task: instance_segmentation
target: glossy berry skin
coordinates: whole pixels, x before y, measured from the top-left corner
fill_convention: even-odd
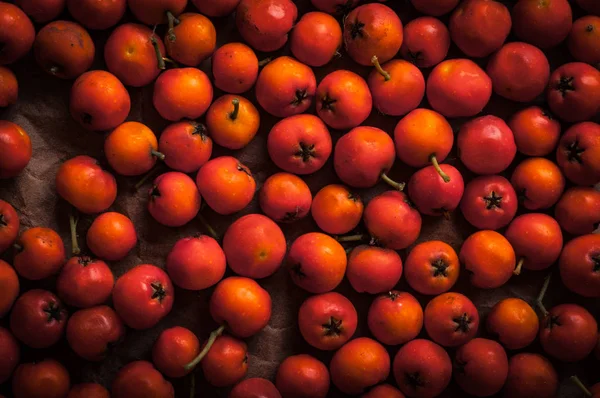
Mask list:
[[[111,398],[140,398],[152,396],[168,398],[174,398],[175,394],[172,384],[164,378],[160,372],[149,361],[134,361],[126,365],[119,370],[112,383],[111,388]]]
[[[226,258],[222,248],[214,238],[204,235],[198,235],[184,238],[177,241],[169,253],[166,260],[166,269],[173,283],[180,288],[191,290],[202,290],[211,287],[220,281],[224,276],[226,269]]]
[[[441,345],[447,347],[454,347],[462,345],[474,338],[477,332],[479,325],[479,314],[474,304],[465,296],[460,293],[445,293],[432,299],[426,306],[424,314],[424,322],[426,331],[432,340]]]
[[[0,360],[0,383],[3,383],[8,380],[19,363],[20,359],[20,349],[19,344],[11,332],[7,329],[0,327],[0,348],[4,354]]]
[[[64,397],[68,394],[70,386],[70,377],[68,371],[62,364],[55,360],[51,359],[45,359],[39,362],[29,363],[23,363],[14,371],[12,382],[12,390],[15,397],[33,397],[37,396],[56,397]]]
[[[451,44],[450,34],[445,24],[437,18],[429,17],[425,16],[414,19],[404,26],[404,39],[400,52],[403,58],[414,64],[420,68],[427,68],[432,67],[443,61],[446,57]]]
[[[56,19],[64,11],[66,0],[17,0],[13,2],[19,7],[34,21],[40,24],[46,23]]]
[[[0,81],[2,81],[2,87],[0,87],[0,108],[6,107],[12,105],[16,103],[18,98],[18,83],[17,79],[15,75],[10,69],[6,67],[0,66]]]
[[[376,56],[381,63],[385,63],[394,57],[400,49],[403,39],[403,28],[401,20],[393,10],[382,4],[373,3],[360,6],[351,11],[344,19],[344,40],[346,51],[354,61],[361,65],[370,65],[372,56]]]
[[[534,396],[542,398],[552,398],[556,396],[559,384],[557,373],[553,366],[548,359],[538,354],[526,353],[520,353],[510,358],[509,365],[508,375],[504,389],[506,397],[523,398]]]
[[[252,279],[241,277],[228,277],[220,282],[216,287],[211,297],[209,305],[209,310],[212,317],[217,323],[226,324],[229,331],[236,336],[242,338],[246,338],[252,336],[262,330],[268,323],[271,316],[271,298],[268,292]]]
[[[317,67],[322,66],[330,62],[342,45],[342,31],[340,26],[336,19],[330,15],[322,12],[309,12],[304,14],[295,26],[290,36],[290,48],[294,56],[301,62],[310,66]]]
[[[284,397],[307,398],[325,398],[328,394],[330,382],[328,369],[321,361],[307,354],[301,354],[288,357],[280,364],[277,372],[275,384],[277,388]]]
[[[511,277],[515,268],[516,262],[516,258],[514,250],[507,239],[496,231],[484,230],[475,233],[468,237],[463,244],[460,251],[459,256],[460,261],[471,274],[470,281],[474,286],[485,289],[490,289],[497,288],[505,284]]]
[[[407,61],[395,59],[388,62],[380,66],[384,73],[376,69],[371,72],[368,78],[368,82],[373,98],[373,102],[376,109],[383,114],[395,116],[399,116],[404,115],[416,109],[422,101],[425,91],[425,81],[422,72],[414,65]]]
[[[544,158],[528,158],[521,162],[514,170],[511,179],[511,183],[515,189],[523,206],[527,209],[532,210],[546,209],[554,206],[561,196],[564,190],[565,184],[565,179],[559,167],[551,161]]]
[[[154,180],[153,185],[149,191],[148,209],[153,218],[161,224],[171,227],[179,227],[186,224],[196,217],[200,209],[202,199],[195,183],[189,176],[180,172],[168,172],[161,175]]]
[[[360,293],[364,292],[372,294],[382,293],[393,289],[401,278],[403,268],[401,258],[395,251],[382,248],[364,245],[361,245],[354,248],[349,254],[346,275],[350,283],[355,290]]]
[[[500,176],[482,176],[471,180],[466,186],[460,206],[462,212],[467,221],[472,225],[479,229],[489,229],[496,230],[509,224],[516,214],[518,205],[518,200],[516,192],[508,180]]]
[[[600,124],[592,122],[583,122],[574,125],[566,131],[561,138],[556,151],[557,162],[564,174],[566,178],[578,185],[588,186],[596,184],[600,179],[600,160],[598,157],[600,153]]]
[[[363,215],[364,205],[361,199],[358,195],[354,194],[345,186],[338,184],[332,184],[324,187],[314,196],[311,208],[311,215],[318,226],[325,232],[331,234],[345,234],[357,227]]]
[[[6,251],[14,242],[18,237],[20,225],[20,219],[18,214],[14,208],[10,203],[0,200],[0,253]]]
[[[0,286],[1,290],[0,297],[0,318],[4,317],[9,312],[13,305],[19,294],[20,284],[17,274],[13,268],[6,262],[0,259]]]
[[[411,294],[395,290],[391,290],[387,293],[381,295],[374,299],[369,309],[368,316],[368,323],[369,329],[375,338],[380,342],[387,345],[401,345],[417,337],[421,330],[423,325],[423,311],[420,304]]]
[[[404,394],[399,390],[395,387],[389,384],[380,384],[361,396],[363,398],[405,398]]]
[[[204,72],[196,68],[184,68],[170,69],[162,73],[157,79],[154,85],[153,100],[154,107],[161,116],[165,119],[174,122],[184,119],[188,119],[192,120],[200,118],[208,109],[213,99],[213,88],[210,80]]]
[[[590,187],[571,187],[565,191],[563,195],[555,207],[554,217],[565,231],[573,235],[581,235],[591,233],[600,225],[600,191]]]
[[[10,316],[10,329],[16,338],[29,347],[38,349],[50,347],[59,341],[63,334],[67,321],[68,315],[61,302],[54,294],[48,291],[37,289],[27,291],[16,300]]]
[[[71,316],[67,325],[66,334],[67,340],[71,348],[77,355],[86,360],[98,362],[103,360],[109,353],[109,349],[120,341],[124,339],[125,329],[123,323],[117,314],[111,307],[105,306],[99,306],[77,311]]]
[[[517,37],[542,49],[553,47],[559,44],[566,39],[571,29],[572,23],[572,10],[567,0],[554,0],[546,2],[540,5],[536,0],[526,0],[518,2],[512,10],[513,30]]]
[[[171,311],[174,299],[174,291],[173,286],[168,276],[162,269],[150,264],[142,264],[133,268],[117,279],[113,292],[113,304],[117,312],[127,326],[137,330],[144,330],[154,326]]]
[[[148,127],[141,123],[132,121],[123,123],[111,132],[106,138],[104,144],[104,152],[109,164],[115,171],[118,174],[126,176],[139,176],[146,173],[155,166],[158,158],[158,141],[153,131]]]
[[[155,25],[162,24],[167,22],[167,12],[171,13],[177,18],[184,10],[187,4],[187,0],[153,0],[149,1],[145,0],[128,0],[128,5],[136,19],[147,25]]]
[[[561,304],[550,309],[549,313],[540,319],[540,332],[539,336],[542,347],[547,354],[564,362],[576,362],[584,359],[593,351],[597,343],[598,329],[597,323],[593,316],[583,307],[573,304]]]
[[[95,30],[102,30],[110,28],[116,25],[124,15],[127,7],[126,0],[97,1],[91,0],[67,0],[67,7],[69,12],[73,18],[87,28]]]
[[[460,265],[458,257],[454,249],[449,245],[441,241],[429,241],[420,243],[413,247],[408,256],[404,265],[404,272],[407,283],[415,290],[421,294],[432,295],[439,295],[451,289],[458,279],[460,271]]]
[[[516,298],[506,298],[496,304],[488,315],[487,320],[487,329],[489,333],[498,336],[498,340],[508,349],[515,350],[524,348],[531,344],[536,339],[539,329],[539,321],[535,311],[526,301]]]
[[[246,376],[249,367],[247,346],[245,342],[236,338],[226,335],[222,335],[217,338],[207,354],[203,359],[200,365],[203,371],[205,379],[212,385],[216,387],[223,387],[235,384]]]
[[[354,395],[361,393],[366,389],[387,379],[390,371],[390,360],[389,355],[383,346],[370,338],[360,337],[347,343],[338,350],[334,355],[330,363],[330,367],[331,379],[334,385],[345,394]]]
[[[600,109],[600,71],[587,64],[579,62],[574,62],[562,65],[551,74],[546,97],[549,108],[557,117],[566,122],[573,123],[583,122],[592,118]]]
[[[213,102],[206,115],[206,121],[207,129],[215,143],[226,148],[233,149],[241,149],[245,147],[253,140],[257,133],[260,125],[260,116],[258,111],[254,105],[247,99],[241,96],[227,95],[223,95]]]
[[[357,313],[352,303],[347,298],[340,294],[335,292],[331,292],[309,297],[301,304],[298,314],[298,323],[300,332],[307,343],[316,348],[322,350],[336,350],[346,343],[355,333],[357,326]]]
[[[117,191],[116,181],[113,175],[102,169],[97,160],[87,156],[77,156],[64,162],[60,167],[56,175],[55,183],[58,194],[82,213],[91,214],[102,212],[109,208],[116,199]]]
[[[65,262],[65,251],[63,242],[59,235],[53,229],[38,227],[34,227],[23,232],[16,242],[22,249],[14,256],[13,265],[18,274],[25,279],[34,280],[39,280],[47,278],[58,273]]]
[[[184,121],[168,125],[162,132],[159,139],[159,151],[165,155],[164,162],[171,168],[177,171],[188,173],[196,172],[201,167],[210,159],[213,148],[213,140],[207,135],[206,127],[199,123],[192,121]]]
[[[200,352],[200,342],[194,333],[187,328],[176,326],[165,330],[160,334],[153,347],[152,352],[152,360],[157,369],[168,377],[176,378],[185,376],[190,372],[183,367],[192,361]]]
[[[315,172],[322,168],[331,155],[332,149],[332,139],[326,125],[316,115],[302,114],[286,118],[276,123],[270,131],[267,140],[267,149],[271,159],[278,167],[287,172],[299,175],[307,175]]]
[[[6,44],[0,56],[0,65],[6,65],[15,62],[29,52],[35,40],[35,29],[31,21],[23,11],[18,7],[12,4],[3,2],[0,6],[0,13],[4,22],[0,31],[0,40]]]
[[[242,381],[235,386],[231,391],[228,398],[281,398],[281,395],[273,383],[266,379],[260,378],[250,378]]]
[[[167,53],[173,60],[184,65],[191,66],[196,66],[202,63],[206,59],[210,57],[214,51],[216,46],[216,31],[212,22],[204,15],[190,12],[181,14],[178,18],[179,22],[174,28],[172,32],[167,32],[164,40]],[[175,34],[176,40],[172,40],[171,34]]]
[[[504,234],[506,238],[512,245],[519,262],[522,262],[522,267],[531,270],[541,270],[546,269],[556,262],[560,254],[563,247],[563,237],[561,229],[557,221],[548,215],[540,213],[528,213],[516,217],[507,228]],[[516,275],[520,272],[520,267],[515,270]]]
[[[59,297],[68,305],[80,308],[89,308],[104,303],[111,295],[114,283],[114,277],[111,270],[105,262],[100,260],[95,260],[89,257],[83,256],[79,257],[73,257],[67,261],[57,279],[56,288]]]
[[[570,290],[585,297],[596,298],[600,297],[600,234],[588,234],[573,239],[566,244],[560,256],[559,267],[562,281]]]
[[[123,123],[129,114],[131,106],[131,100],[127,90],[116,76],[109,72],[100,70],[95,70],[84,73],[78,77],[71,88],[70,99],[70,111],[71,115],[84,129],[94,131],[102,131],[111,130]]]
[[[286,261],[286,266],[294,283],[303,289],[315,294],[328,292],[334,289],[342,282],[347,266],[347,257],[344,249],[339,242],[328,235],[317,232],[303,234],[297,238],[290,247]]]
[[[294,222],[307,216],[310,210],[312,202],[312,195],[308,186],[300,177],[289,173],[277,173],[267,178],[260,190],[259,197],[259,204],[263,212],[272,219],[277,222],[288,223]]]
[[[475,173],[484,175],[501,173],[512,163],[517,151],[513,133],[506,123],[501,119],[492,115],[488,115],[471,120],[461,126],[457,139],[457,145],[460,159],[467,168]]]
[[[567,44],[570,52],[576,60],[594,65],[600,62],[600,16],[587,15],[576,20],[573,25]]]
[[[508,124],[513,133],[516,145],[519,152],[529,156],[544,156],[550,154],[555,150],[558,143],[561,131],[560,123],[551,116],[549,112],[537,106],[531,106],[516,113],[512,116]]]
[[[86,240],[88,248],[97,256],[103,259],[111,261],[117,261],[125,258],[128,254],[137,244],[137,234],[133,222],[126,216],[122,214],[114,212],[106,212],[97,217],[87,231]]]
[[[243,39],[250,44],[250,46],[259,51],[270,52],[277,50],[285,45],[288,39],[288,33],[292,28],[298,16],[298,11],[296,5],[290,0],[241,0],[236,10],[236,25]]]
[[[459,205],[464,193],[464,180],[461,173],[453,166],[446,164],[439,164],[441,170],[450,178],[450,182],[445,182],[434,166],[427,166],[415,172],[411,177],[408,183],[408,193],[411,201],[422,215],[438,216],[442,215],[448,217]]]
[[[435,397],[441,394],[450,383],[452,375],[452,364],[450,358],[447,353],[442,347],[431,341],[422,339],[418,339],[410,342],[401,347],[394,359],[393,366],[394,377],[401,391],[409,397]]]
[[[482,397],[494,395],[501,390],[508,376],[508,359],[505,351],[503,347],[495,341],[481,338],[477,338],[469,342],[457,350],[455,359],[454,372],[454,377],[461,389],[469,394]]]
[[[417,210],[412,207],[407,197],[404,193],[397,191],[387,191],[382,194],[374,198],[370,201],[365,209],[364,216],[364,222],[370,235],[385,247],[394,250],[401,250],[413,244],[417,239],[420,233],[422,221],[421,217]]]
[[[103,386],[97,383],[82,383],[73,385],[67,396],[67,398],[110,398],[110,392]]]
[[[0,123],[0,150],[5,154],[0,161],[0,179],[3,179],[15,177],[25,169],[29,162],[32,156],[32,146],[30,138],[23,128],[16,124],[11,122],[2,120]]]
[[[259,62],[257,56],[251,48],[242,43],[227,43],[216,50],[212,56],[212,69],[215,86],[223,91],[234,94],[240,94],[250,90],[257,80],[259,69]],[[206,0],[195,0],[204,2]],[[216,0],[216,2],[221,2],[221,0]]]
[[[512,22],[508,8],[501,3],[485,0],[468,0],[463,2],[455,9],[450,18],[449,27],[450,33],[453,41],[463,53],[472,58],[477,57],[485,57],[499,49],[503,45],[509,34],[512,26]]]

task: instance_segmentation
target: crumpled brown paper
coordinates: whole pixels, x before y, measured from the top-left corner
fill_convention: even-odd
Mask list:
[[[21,216],[22,230],[38,225],[57,229],[69,249],[68,214],[72,209],[55,194],[54,177],[61,162],[74,156],[83,154],[95,157],[107,166],[103,156],[103,134],[84,131],[68,114],[70,83],[47,76],[35,63],[31,54],[11,67],[17,75],[20,87],[19,100],[16,105],[0,111],[0,119],[10,120],[22,126],[31,136],[34,154],[30,164],[19,177],[9,180],[0,180],[0,198],[12,204]],[[69,368],[72,383],[95,381],[109,387],[116,372],[128,362],[140,359],[151,360],[151,346],[163,329],[177,325],[189,328],[202,340],[217,326],[208,313],[208,302],[212,290],[193,292],[176,289],[173,311],[155,328],[143,332],[128,330],[125,340],[112,349],[106,360],[100,363],[92,363],[81,360],[71,351],[64,339],[54,348],[35,351],[22,346],[22,361],[30,361],[48,357],[55,357]],[[304,342],[297,329],[297,310],[308,294],[292,284],[286,270],[282,269],[273,276],[259,281],[272,295],[273,313],[268,326],[259,334],[247,340],[249,348],[249,377],[263,377],[273,380],[279,363],[287,356],[307,352],[328,364],[333,353],[317,351]],[[136,264],[149,263],[164,267],[166,255],[178,239],[200,232],[206,232],[200,222],[193,221],[184,227],[175,229],[161,226],[146,211],[148,184],[138,191],[133,188],[137,179],[118,177],[118,198],[110,210],[123,213],[133,220],[139,236],[139,244],[125,260],[110,264],[117,278]],[[533,304],[546,272],[525,271],[521,276],[513,277],[504,287],[487,291],[472,288],[464,271],[453,290],[464,293],[474,301],[481,314],[480,336],[488,336],[485,330],[485,315],[496,302],[507,297],[519,297]],[[228,154],[235,156],[250,168],[259,188],[268,176],[278,171],[266,152],[266,138],[270,129],[277,120],[261,111],[261,128],[256,138],[244,150],[230,151],[215,146],[213,157]],[[451,219],[424,217],[423,229],[417,243],[429,240],[443,240],[459,251],[462,241],[475,230],[456,212]],[[158,136],[167,123],[158,116],[152,105],[152,86],[139,89],[129,88],[132,104],[129,119],[146,123]],[[576,373],[587,383],[597,382],[599,363],[590,358],[586,362],[573,365],[554,363],[561,379],[560,397],[580,396],[577,390],[565,379]],[[574,302],[586,306],[598,318],[600,305],[567,292],[556,273],[546,300],[547,307],[564,302]],[[351,299],[359,313],[359,325],[355,336],[369,336],[366,320],[372,296],[354,293],[345,279],[337,290]],[[371,68],[357,66],[342,50],[342,55],[323,68],[314,68],[318,82],[330,71],[349,68],[366,78]],[[245,214],[260,212],[256,198],[245,210],[232,216],[220,216],[206,208],[201,212],[221,235],[233,220]],[[330,159],[322,170],[304,178],[314,194],[325,185],[338,182]],[[217,29],[219,45],[233,41],[241,41],[232,18],[214,20]],[[289,244],[299,235],[319,229],[310,217],[282,227]],[[494,114],[505,119],[521,106],[495,96],[482,114]],[[226,397],[228,389],[214,389],[204,381],[199,368],[195,373],[197,397]],[[384,116],[374,110],[364,125],[379,127],[391,134],[399,118]],[[105,69],[103,61],[103,46],[109,32],[94,32],[93,36],[97,51],[94,69]],[[416,15],[407,1],[388,1],[406,23]],[[414,170],[397,161],[390,177],[406,182]],[[553,68],[571,59],[564,47],[548,53]],[[189,396],[190,377],[173,381],[178,396]],[[22,280],[22,290],[38,287],[54,290],[54,279],[33,283]],[[85,215],[78,225],[80,245],[85,246],[85,234],[93,218]],[[389,188],[382,183],[375,188],[359,192],[364,201]],[[397,289],[411,291],[425,307],[430,298],[414,293],[402,279]],[[461,397],[465,395],[453,383],[443,397]],[[308,0],[297,0],[300,15],[313,9]],[[466,181],[471,178],[452,153],[447,161],[464,171]],[[536,342],[525,351],[541,352],[540,343]],[[9,382],[0,387],[0,392],[10,396]],[[332,385],[329,397],[343,397]],[[464,120],[451,120],[456,132]],[[345,132],[331,131],[334,142]],[[392,360],[399,347],[388,347]],[[254,91],[244,94],[256,104]],[[9,251],[1,257],[11,263],[12,255]],[[461,57],[460,53],[453,46],[450,56]],[[210,67],[207,61],[202,67],[209,74]],[[287,47],[275,55],[288,54]],[[388,382],[395,384],[392,371]],[[0,323],[7,328],[6,316]],[[259,54],[260,60],[272,54]],[[400,253],[405,260],[407,250]],[[215,98],[223,93],[216,90]],[[420,336],[426,338],[424,329]],[[309,112],[314,113],[314,104]]]

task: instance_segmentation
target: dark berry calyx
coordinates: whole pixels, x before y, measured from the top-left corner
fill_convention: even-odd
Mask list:
[[[574,91],[575,91],[575,88],[573,83],[574,81],[574,77],[561,77],[557,83],[555,85],[555,89],[559,91],[563,97],[566,96],[567,92]]]
[[[456,359],[454,363],[454,371],[459,374],[466,374],[466,370],[465,370],[467,363],[458,359]]]
[[[461,316],[453,318],[453,322],[455,323],[455,332],[468,333],[471,329],[471,324],[473,323],[473,319],[467,313],[463,313]]]
[[[386,295],[386,297],[390,299],[391,301],[395,301],[399,296],[399,294],[395,292],[391,291],[389,291]]]
[[[593,265],[593,272],[598,273],[600,272],[600,253],[594,253],[596,254],[592,254],[591,258]]]
[[[164,287],[160,282],[152,282],[150,285],[153,290],[152,294],[151,299],[158,299],[159,303],[163,303],[162,302],[167,296],[167,292]]]
[[[561,326],[561,324],[559,316],[550,314],[547,317],[546,324],[546,328],[552,329],[553,327],[557,326]]]
[[[439,258],[441,259],[437,259],[431,263],[431,267],[433,268],[433,276],[436,277],[448,277],[448,268],[449,266],[443,259]]]
[[[324,94],[326,95],[321,99],[321,110],[325,110],[334,111],[335,108],[334,105],[337,101],[338,100],[331,98],[328,94]]]
[[[151,200],[153,200],[161,196],[160,190],[159,190],[158,186],[154,185],[151,190],[149,194]]]
[[[420,51],[412,52],[414,51],[408,51],[407,55],[408,57],[409,62],[410,62],[418,66],[418,65],[422,64],[425,59],[424,54]]]
[[[355,193],[349,192],[347,198],[348,196],[348,199],[353,201],[356,202],[360,202],[361,200],[359,195]]]
[[[309,96],[306,89],[299,89],[295,91],[295,96],[291,104],[293,106],[300,106],[305,100],[309,99]]]
[[[566,144],[565,149],[568,161],[572,163],[576,163],[583,164],[582,156],[585,151],[585,149],[579,146],[578,140],[574,141]]]
[[[337,319],[332,316],[331,316],[327,323],[323,324],[322,326],[324,330],[324,335],[327,336],[338,336],[342,334],[342,322],[344,322],[340,319]]]
[[[487,210],[491,210],[497,208],[501,208],[502,196],[500,196],[494,191],[493,191],[487,196],[483,197],[484,200],[486,204],[486,208]]]
[[[585,31],[589,33],[594,31],[594,26],[592,24],[588,24],[585,29]]]
[[[86,112],[85,111],[82,115],[82,122],[87,125],[91,124],[93,120],[93,119],[92,115]]]
[[[363,30],[365,26],[365,24],[357,20],[353,21],[355,22],[350,22],[348,27],[349,29],[350,35],[353,40],[358,38],[358,37],[362,38],[365,36]]]
[[[554,120],[554,116],[552,114],[548,109],[542,108],[541,111],[541,115],[549,119],[550,120]]]
[[[297,206],[294,211],[290,212],[287,212],[283,218],[281,218],[280,222],[291,222],[296,221],[299,217],[300,212],[300,208]]]
[[[528,198],[527,197],[527,189],[525,188],[520,188],[522,189],[518,189],[516,193],[517,193],[518,200],[521,204],[525,202]]]
[[[240,163],[237,163],[236,167],[237,171],[240,171],[246,174],[251,177],[251,173],[249,169],[244,165]]]
[[[315,144],[307,144],[304,142],[300,142],[299,145],[298,150],[293,156],[302,158],[302,161],[306,163],[307,162],[316,157],[316,155]]]
[[[300,279],[302,279],[306,277],[307,276],[303,271],[302,267],[300,263],[298,263],[293,265],[292,264],[291,271],[294,275]]]
[[[200,136],[203,142],[204,141],[208,138],[206,134],[207,130],[205,125],[201,123],[195,123],[194,121],[193,125],[194,129],[192,133],[192,135],[200,135]]]
[[[6,227],[8,226],[8,222],[5,217],[4,214],[0,213],[0,227]]]
[[[405,378],[406,384],[410,387],[414,389],[425,386],[425,383],[420,374],[420,372],[415,372],[411,373],[405,373]]]
[[[85,267],[92,263],[93,261],[93,259],[91,257],[87,256],[81,256],[78,261],[81,266]]]
[[[50,323],[54,321],[59,322],[62,320],[62,310],[61,305],[55,302],[49,302],[47,307],[43,310],[47,315],[47,322]]]

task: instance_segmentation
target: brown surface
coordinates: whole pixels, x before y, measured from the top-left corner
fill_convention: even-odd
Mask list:
[[[103,162],[103,135],[84,131],[71,118],[68,112],[70,82],[51,78],[41,71],[30,56],[11,67],[19,79],[20,91],[18,104],[0,112],[0,118],[18,123],[31,135],[34,151],[33,159],[25,171],[16,179],[0,181],[0,198],[13,204],[21,216],[22,230],[37,225],[55,228],[69,247],[68,216],[69,206],[55,195],[54,176],[61,162],[76,155],[83,154],[98,158]],[[34,351],[23,349],[22,361],[29,361],[52,356],[69,366],[73,382],[96,381],[109,386],[117,370],[130,361],[150,358],[150,348],[162,329],[176,325],[188,327],[203,340],[215,326],[208,312],[208,302],[212,289],[200,292],[188,292],[177,289],[173,310],[156,328],[142,332],[128,330],[126,339],[112,351],[104,362],[96,364],[79,360],[64,341],[49,350]],[[263,332],[249,340],[249,377],[260,376],[273,379],[279,363],[288,355],[307,352],[316,356],[328,364],[332,354],[312,349],[301,338],[296,326],[297,310],[307,293],[293,285],[285,270],[280,270],[275,275],[259,282],[272,294],[273,314],[270,322]],[[173,229],[161,226],[150,217],[146,210],[147,187],[136,192],[133,188],[136,179],[118,177],[119,195],[111,210],[121,212],[132,218],[139,235],[139,245],[126,260],[111,264],[116,277],[137,264],[148,263],[164,266],[166,254],[179,238],[204,231],[199,222],[192,222],[183,228]],[[464,272],[454,290],[465,293],[476,303],[484,321],[485,315],[496,302],[505,297],[519,297],[533,303],[546,272],[527,272],[497,290],[485,291],[470,287]],[[266,136],[276,120],[263,112],[260,132],[249,146],[233,154],[252,170],[259,188],[267,177],[277,171],[266,151]],[[458,213],[450,219],[425,217],[419,242],[436,239],[446,241],[458,251],[464,238],[474,231]],[[153,108],[151,100],[152,86],[141,89],[130,89],[132,108],[128,120],[137,120],[150,126],[157,135],[166,125]],[[565,378],[577,372],[585,382],[597,382],[599,364],[590,358],[586,364],[570,365],[555,364],[561,376],[560,397],[580,396]],[[547,300],[548,306],[564,302],[575,302],[586,305],[598,319],[600,307],[567,292],[555,275]],[[359,327],[356,335],[370,335],[365,321],[372,297],[354,293],[345,280],[338,290],[351,299],[359,312]],[[371,68],[359,67],[344,54],[324,68],[314,68],[318,81],[334,69],[351,69],[366,77]],[[322,186],[338,181],[330,159],[322,170],[305,178],[314,195]],[[218,232],[223,233],[232,220],[243,215],[260,211],[255,199],[247,209],[231,217],[218,216],[207,208],[202,211]],[[313,220],[309,217],[294,224],[282,226],[289,243],[302,233],[318,230]],[[240,40],[231,17],[216,22],[219,44]],[[518,106],[495,96],[482,114],[494,114],[506,119]],[[214,389],[206,384],[199,369],[196,373],[198,397],[225,397],[227,389]],[[364,125],[378,126],[391,134],[398,119],[381,115],[374,111]],[[408,2],[396,0],[387,2],[398,11],[404,24],[415,16]],[[95,69],[104,68],[102,50],[108,33],[93,34],[97,49]],[[406,181],[413,170],[398,161],[391,174],[396,179]],[[549,54],[553,68],[569,59],[566,50],[558,49]],[[188,379],[174,381],[177,396],[188,396]],[[365,201],[388,188],[382,184],[360,193]],[[86,231],[92,221],[92,217],[84,217],[79,226],[80,244],[84,243]],[[23,290],[36,286],[54,289],[54,279],[37,283],[23,282]],[[298,0],[300,15],[312,8],[308,0]],[[454,385],[443,396],[456,397],[465,396]],[[231,153],[215,146],[213,157]],[[447,161],[464,170],[452,154]],[[413,293],[402,279],[398,288]],[[9,394],[8,385],[0,386],[0,393]],[[343,132],[331,131],[334,142]],[[332,387],[330,397],[343,396]],[[427,303],[427,297],[416,294],[423,305]],[[398,347],[388,347],[392,359]],[[455,131],[463,121],[452,120]],[[5,253],[2,258],[12,261],[12,253]],[[529,350],[540,351],[537,341]],[[255,102],[253,91],[245,95]],[[204,63],[203,69],[209,72],[209,63]],[[453,55],[459,56],[458,50],[452,47]],[[484,325],[478,333],[485,337]],[[0,325],[7,326],[5,318]],[[277,53],[287,53],[287,48]]]

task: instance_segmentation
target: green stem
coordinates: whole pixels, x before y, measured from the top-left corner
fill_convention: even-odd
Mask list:
[[[399,191],[403,191],[405,187],[406,184],[404,182],[400,183],[397,182],[393,180],[384,173],[381,174],[381,179],[389,185],[395,189]]]
[[[164,62],[172,64],[174,67],[179,68],[179,64],[177,62],[170,58],[166,57],[163,56],[163,60]]]
[[[259,62],[259,67],[263,67],[264,66],[273,60],[273,57],[267,57]]]
[[[368,238],[368,236],[364,234],[356,234],[358,235],[353,235],[337,237],[336,238],[337,241],[342,243],[343,242],[353,242],[360,241],[364,240]]]
[[[192,372],[190,375],[190,398],[194,398],[196,395],[196,387],[195,376]]]
[[[391,78],[391,74],[390,76],[389,72],[385,71],[380,64],[377,56],[373,56],[371,60],[372,63],[375,67],[378,72],[384,77],[385,81],[389,81]]]
[[[80,249],[78,245],[77,236],[77,232],[76,230],[78,222],[78,217],[77,217],[72,214],[69,217],[72,245],[72,255],[76,255],[80,254]]]
[[[174,28],[175,24],[179,24],[179,20],[169,11],[166,12],[167,15],[168,23],[168,29],[167,33],[169,41],[174,42],[176,41],[176,36],[174,32]]]
[[[135,189],[136,191],[140,189],[142,185],[143,185],[158,171],[158,167],[156,166],[154,166],[135,186]]]
[[[513,272],[514,275],[520,275],[522,270],[522,269],[525,259],[524,257],[521,257],[519,260],[515,269]]]
[[[154,156],[160,160],[164,160],[165,159],[165,155],[164,154],[153,149],[151,151],[151,155]]]
[[[445,182],[447,183],[451,181],[451,179],[441,168],[438,162],[435,154],[431,154],[429,158],[430,161],[433,165],[435,169]]]
[[[166,66],[157,40],[154,36],[151,36],[150,40],[155,50],[158,66],[159,69],[162,70],[166,69]]]
[[[210,236],[212,236],[215,240],[219,241],[220,237],[214,228],[210,225],[206,219],[202,214],[198,213],[197,217],[200,222],[201,222],[208,232]]]
[[[579,378],[580,377],[575,376],[571,376],[570,379],[571,382],[580,388],[585,395],[589,397],[592,397],[593,395],[589,389],[585,386]]]
[[[233,111],[229,114],[230,119],[232,120],[236,120],[239,114],[239,106],[240,102],[238,98],[234,98],[232,101],[232,103],[234,107]]]
[[[545,307],[543,303],[543,300],[548,289],[552,274],[551,272],[546,278],[545,277],[544,283],[536,300],[536,304],[544,316],[547,316],[549,313]]]
[[[184,366],[185,370],[189,371],[197,366],[207,354],[218,337],[222,334],[225,329],[225,325],[223,325],[211,333],[207,342],[202,351],[189,363]]]

